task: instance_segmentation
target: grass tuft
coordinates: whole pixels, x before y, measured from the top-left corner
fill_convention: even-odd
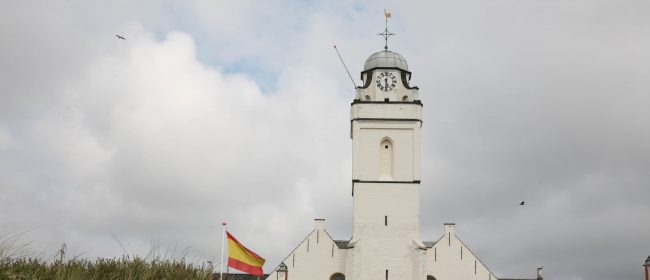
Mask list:
[[[99,258],[93,261],[82,259],[69,260],[64,262],[56,261],[49,263],[42,260],[32,258],[4,259],[0,264],[0,279],[14,280],[31,279],[53,280],[74,279],[188,279],[211,279],[212,271],[208,266],[202,265],[198,267],[183,260],[164,260],[160,259],[146,260],[138,257],[124,258]]]
[[[199,279],[209,280],[212,276],[212,263],[197,265],[184,261],[189,251],[185,249],[180,252],[174,251],[171,255],[160,256],[155,248],[144,258],[136,256],[125,255],[119,258],[99,258],[92,260],[74,258],[66,260],[66,244],[63,244],[50,261],[35,257],[33,252],[29,250],[29,243],[20,243],[23,233],[11,235],[0,235],[0,280],[87,280],[100,279],[105,280],[116,279],[150,279],[154,280]],[[174,257],[176,253],[181,253]]]

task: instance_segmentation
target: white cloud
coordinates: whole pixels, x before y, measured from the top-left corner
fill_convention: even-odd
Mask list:
[[[264,95],[251,79],[241,74],[224,74],[197,61],[193,39],[182,32],[171,32],[160,42],[141,29],[132,29],[128,40],[114,50],[92,58],[82,76],[66,82],[65,88],[54,88],[61,97],[37,118],[28,120],[22,127],[22,147],[16,148],[3,143],[3,165],[7,167],[13,156],[21,155],[28,158],[25,166],[11,168],[14,175],[34,176],[43,182],[37,183],[21,198],[16,195],[10,199],[27,207],[24,212],[2,218],[11,225],[28,227],[33,223],[41,224],[33,234],[38,241],[49,248],[65,241],[72,247],[93,249],[88,254],[102,255],[119,252],[112,240],[111,232],[124,238],[140,253],[147,249],[151,238],[196,245],[201,253],[214,257],[217,237],[213,227],[221,219],[233,220],[233,228],[244,231],[250,222],[268,234],[267,221],[283,221],[287,216],[302,213],[309,221],[314,211],[306,199],[312,196],[311,183],[317,164],[342,164],[312,146],[317,145],[342,153],[341,140],[328,133],[313,123],[329,123],[333,107],[340,105],[335,95],[330,94],[336,87],[336,81],[326,80],[331,86],[315,89],[310,85],[320,82],[318,78],[302,83],[291,83],[274,95]],[[28,193],[42,193],[36,208],[31,203]],[[315,69],[304,69],[306,73],[297,76],[301,79],[319,74]],[[280,234],[286,234],[286,229],[270,226]],[[9,188],[25,190],[26,185],[18,184]],[[3,139],[11,139],[11,133],[3,131]],[[92,244],[98,239],[103,240],[99,248]],[[296,138],[295,129],[300,129],[300,137]],[[259,233],[242,234],[251,238]],[[3,208],[16,204],[6,202]],[[56,234],[46,234],[55,229]]]
[[[0,221],[11,230],[29,230],[36,247],[54,249],[64,242],[91,257],[121,255],[122,250],[112,236],[117,236],[130,253],[146,253],[152,242],[164,248],[192,245],[206,259],[219,254],[221,220],[227,220],[238,237],[267,258],[271,268],[312,229],[312,218],[327,218],[328,230],[337,238],[348,238],[351,228],[349,104],[354,93],[331,45],[337,43],[356,80],[364,59],[384,43],[373,35],[382,30],[381,6],[358,2],[312,3],[193,2],[189,7],[182,3],[133,2],[97,3],[51,2],[46,10],[34,10],[35,4],[21,1],[0,8],[1,60],[0,129]],[[423,239],[435,240],[443,222],[456,221],[460,235],[498,276],[532,275],[537,264],[546,264],[548,277],[558,279],[612,277],[631,274],[628,264],[642,261],[649,227],[641,221],[647,210],[648,123],[648,50],[650,42],[640,34],[647,30],[647,5],[639,1],[555,1],[539,3],[503,0],[494,2],[406,3],[392,8],[395,37],[389,46],[406,56],[424,103],[422,217]],[[602,252],[617,252],[611,268],[593,267],[592,263],[602,263]],[[518,201],[529,200],[529,207],[517,208]],[[128,40],[116,40],[114,33],[125,34]]]

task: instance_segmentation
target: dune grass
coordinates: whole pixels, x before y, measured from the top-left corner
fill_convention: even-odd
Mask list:
[[[37,257],[29,249],[29,244],[19,242],[23,234],[14,235],[0,235],[0,280],[56,280],[131,279],[212,279],[212,263],[197,265],[185,261],[185,253],[180,257],[156,257],[152,252],[145,258],[125,255],[120,258],[99,258],[92,260],[73,258],[69,260],[65,258],[66,252],[65,244],[48,260]]]
[[[87,260],[70,260],[63,262],[57,261],[50,263],[37,259],[30,258],[6,259],[0,262],[0,279],[16,280],[21,279],[49,279],[53,280],[74,279],[185,279],[211,279],[211,270],[204,266],[198,267],[180,260],[148,260],[137,258],[119,258],[109,259],[99,258],[93,261]]]

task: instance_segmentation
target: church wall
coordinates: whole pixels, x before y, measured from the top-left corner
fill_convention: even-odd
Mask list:
[[[287,279],[292,280],[319,280],[317,279],[329,280],[330,276],[337,272],[345,274],[345,260],[346,254],[345,249],[339,249],[325,229],[317,223],[317,228],[312,231],[288,257],[282,261],[287,267]],[[284,280],[284,278],[280,278],[276,270],[273,270],[266,279],[269,280]]]
[[[415,279],[413,275],[417,275],[420,253],[417,248],[416,241],[419,241],[419,184],[393,183],[354,183],[353,227],[353,239],[350,244],[354,246],[353,266],[354,270],[353,279],[385,279],[385,270],[389,271],[389,279]]]
[[[419,192],[420,184],[398,183],[354,183],[353,218],[354,229],[383,231],[403,234],[402,231],[407,232],[414,237],[419,237]],[[354,237],[364,232],[353,232]]]
[[[365,181],[420,181],[420,122],[416,121],[409,122],[399,121],[384,121],[380,123],[371,121],[358,121],[354,124],[353,133],[353,179]],[[393,169],[392,176],[388,178],[382,176],[380,166],[381,144],[385,139],[389,139],[393,145]]]
[[[371,103],[367,104],[359,103],[351,107],[351,119],[368,118],[385,118],[388,116],[395,119],[422,119],[422,105],[415,103]]]
[[[438,280],[495,280],[497,279],[487,268],[465,245],[455,234],[455,225],[445,224],[445,234],[432,248],[428,249],[426,257],[427,275],[432,275]]]

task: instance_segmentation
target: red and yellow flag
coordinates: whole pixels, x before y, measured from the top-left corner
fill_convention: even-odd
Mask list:
[[[230,233],[226,232],[228,240],[228,266],[236,269],[253,275],[263,275],[263,266],[266,260],[264,259],[244,246],[234,237]]]

